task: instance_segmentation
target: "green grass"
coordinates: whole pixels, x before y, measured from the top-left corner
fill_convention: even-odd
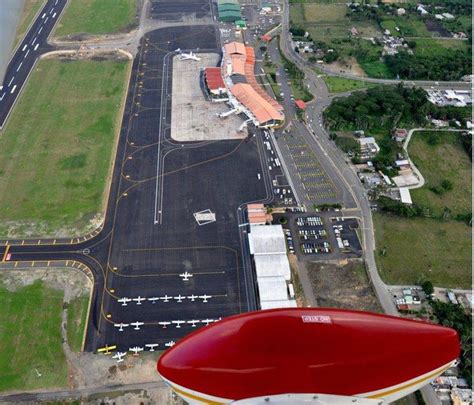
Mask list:
[[[416,47],[414,51],[416,55],[436,57],[439,56],[445,56],[449,55],[450,50],[459,50],[467,52],[469,47],[468,42],[466,41],[447,39],[415,39]]]
[[[85,322],[86,322],[89,299],[87,296],[81,296],[74,299],[70,301],[68,305],[68,309],[67,334],[68,342],[72,350],[77,352],[81,351],[82,342],[85,328]]]
[[[408,151],[411,158],[422,174],[426,182],[424,187],[416,189],[411,192],[414,203],[428,207],[432,213],[441,217],[446,206],[451,209],[452,215],[471,212],[471,179],[471,162],[460,142],[460,134],[451,132],[414,132],[410,142]],[[442,180],[449,180],[452,184],[452,190],[444,192],[440,195],[430,190],[430,187],[440,187]],[[429,145],[430,139],[437,140],[435,145]]]
[[[376,60],[378,61],[359,62],[361,67],[366,73],[369,77],[378,78],[392,78],[392,75],[386,64],[382,61]]]
[[[426,218],[406,218],[383,214],[374,214],[374,220],[376,243],[376,250],[375,254],[379,271],[384,281],[389,284],[414,284],[419,283],[421,279],[430,279],[436,286],[453,288],[457,287],[466,288],[471,288],[471,228],[463,223],[455,221],[444,221]]]
[[[361,89],[369,88],[374,86],[374,84],[365,82],[361,80],[356,80],[333,76],[324,76],[323,78],[327,86],[330,93],[341,93]]]
[[[21,41],[33,19],[45,2],[45,0],[26,0],[24,4],[22,13],[19,24],[17,30],[17,34],[15,42],[15,46]]]
[[[0,281],[0,391],[11,390],[26,390],[65,386],[67,381],[67,367],[61,343],[61,315],[63,303],[63,292],[46,288],[40,281],[12,292],[7,290]],[[41,377],[37,376],[36,370],[41,373]]]
[[[57,37],[63,37],[68,35],[85,34],[96,35],[114,33],[127,30],[134,24],[137,7],[137,0],[71,0],[70,3],[59,22],[54,34]]]
[[[382,28],[390,30],[392,35],[397,36],[402,36],[406,38],[413,37],[425,37],[430,38],[433,36],[433,32],[428,31],[424,22],[419,16],[407,15],[409,16],[397,17],[394,16],[381,22]],[[397,26],[400,30],[399,32],[395,30]]]
[[[30,236],[79,235],[91,230],[91,219],[101,211],[115,143],[120,108],[128,75],[128,61],[74,61],[42,60],[32,75],[5,129],[0,135],[2,145],[0,152],[0,238]]]

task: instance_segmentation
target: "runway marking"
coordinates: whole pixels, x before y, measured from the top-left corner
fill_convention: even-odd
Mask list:
[[[0,101],[2,101],[5,96],[6,92],[5,94],[4,92],[0,98]]]
[[[26,43],[22,49],[23,53],[27,47],[27,45]]]
[[[8,87],[11,85],[14,80],[15,76],[14,78],[14,75],[8,84]]]
[[[29,49],[28,49],[24,56],[24,58],[25,60],[28,55],[30,51]]]
[[[18,66],[16,71],[18,72],[19,71],[21,67],[23,62],[20,62],[19,66]]]
[[[34,51],[36,51],[38,49],[39,45],[40,44],[36,44],[36,47],[35,45]]]
[[[38,29],[38,34],[40,34],[42,32],[43,28],[44,27],[40,27],[39,31]]]
[[[205,209],[207,210],[200,211],[193,214],[194,217],[199,226],[206,225],[212,223],[216,221],[216,214],[209,209]]]
[[[17,87],[17,85],[14,85],[14,86],[11,91],[10,93],[13,94],[15,91]]]

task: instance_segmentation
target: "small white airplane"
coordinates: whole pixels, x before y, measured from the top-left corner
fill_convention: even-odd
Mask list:
[[[157,297],[150,297],[152,298],[148,298],[148,301],[152,302],[152,304],[154,304],[161,298]]]
[[[139,352],[140,352],[144,350],[143,347],[134,346],[136,347],[129,348],[129,351],[133,352],[135,356],[137,356]]]
[[[185,53],[180,51],[182,50],[179,50],[180,56],[179,55],[179,60],[191,60],[200,61],[201,59],[201,58],[191,51],[190,53]]]
[[[199,298],[203,299],[203,302],[206,303],[209,301],[207,300],[213,297],[209,295],[204,294],[206,295],[199,296]]]
[[[125,352],[118,352],[112,356],[113,359],[117,359],[117,363],[123,362],[124,361],[123,357],[128,353]]]
[[[159,298],[165,302],[170,302],[168,301],[174,297],[166,295]]]
[[[198,323],[201,321],[199,320],[190,320],[186,322],[188,323],[189,325],[190,323],[193,328],[196,327],[196,323]]]
[[[194,276],[190,273],[187,272],[187,271],[184,273],[179,274],[179,277],[181,277],[183,281],[188,281],[189,279],[190,278]]]
[[[129,324],[121,323],[117,323],[113,325],[115,326],[113,327],[115,327],[119,328],[119,332],[121,332],[125,329],[122,329],[129,326]]]
[[[181,328],[181,324],[183,324],[187,322],[182,320],[178,320],[176,321],[172,321],[172,323],[176,325],[176,328]]]
[[[176,344],[173,340],[167,343],[165,343],[165,346],[168,347],[172,347]]]
[[[191,300],[193,303],[197,297],[198,299],[199,297],[199,296],[193,295],[186,297]]]
[[[135,329],[133,330],[140,330],[140,326],[144,325],[144,322],[140,322],[139,321],[135,322],[132,322],[131,325],[136,327],[133,328]]]
[[[123,306],[127,306],[127,303],[132,301],[132,299],[125,297],[118,299],[117,301],[123,304],[121,305]]]
[[[160,344],[153,343],[155,344],[145,344],[145,347],[149,348],[150,353],[151,352],[155,351],[155,347],[156,347]]]
[[[172,323],[167,321],[166,321],[157,322],[159,323],[159,324],[163,326],[163,328],[168,328],[166,327]]]
[[[136,298],[131,299],[136,302],[137,302],[137,305],[141,305],[141,302],[146,300],[146,298],[139,296]]]
[[[179,294],[179,295],[174,297],[175,301],[176,299],[178,303],[181,303],[183,299],[187,298],[186,297]]]
[[[206,325],[204,326],[207,326],[211,323],[215,322],[217,320],[211,319],[203,319],[205,320],[200,321]]]

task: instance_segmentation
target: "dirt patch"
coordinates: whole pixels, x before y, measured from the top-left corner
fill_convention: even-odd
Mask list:
[[[330,64],[326,64],[325,67],[335,73],[339,73],[350,74],[360,77],[367,77],[367,75],[355,58],[349,58],[343,61],[337,61]]]
[[[2,270],[0,278],[5,287],[10,291],[14,291],[25,286],[33,284],[36,280],[41,280],[47,287],[64,291],[64,301],[69,302],[73,299],[82,296],[88,296],[92,287],[92,283],[88,277],[84,275],[81,271],[74,268],[49,268],[45,269],[37,268],[20,270]]]
[[[319,306],[324,307],[331,307],[378,312],[383,312],[373,291],[370,285],[362,261],[344,261],[339,263],[307,263],[307,269],[310,281]]]

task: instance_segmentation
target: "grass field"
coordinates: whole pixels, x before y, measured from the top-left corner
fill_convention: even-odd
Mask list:
[[[128,61],[74,61],[42,60],[32,75],[5,129],[0,135],[2,145],[0,152],[0,238],[30,236],[70,236],[81,235],[98,225],[90,222],[101,210],[114,147],[121,103],[128,78]]]
[[[471,212],[471,193],[472,189],[471,162],[460,142],[460,135],[452,132],[414,132],[410,142],[408,151],[411,158],[425,179],[425,186],[411,191],[414,203],[427,207],[438,216],[442,216],[445,207],[451,208],[452,215]],[[443,190],[441,184],[444,179],[452,183],[452,190]],[[441,195],[431,191],[429,187],[435,187],[442,190]],[[429,139],[436,139],[437,144],[430,146]]]
[[[424,21],[417,16],[407,15],[409,16],[397,17],[393,16],[392,18],[386,19],[381,22],[382,29],[388,29],[393,36],[402,36],[407,38],[412,37],[424,37],[431,38],[433,35],[433,33],[428,31],[424,22]],[[400,29],[399,33],[394,27],[398,27]]]
[[[134,24],[137,7],[137,0],[71,0],[64,12],[60,20],[54,33],[55,37],[64,37],[68,35],[85,34],[96,35],[114,33],[126,30]]]
[[[384,281],[389,284],[412,284],[419,283],[421,279],[430,279],[436,286],[453,288],[458,287],[471,288],[471,228],[463,223],[455,221],[446,221],[424,218],[406,218],[382,214],[374,214],[374,220],[376,243],[376,258],[379,271]]]
[[[81,350],[82,343],[89,301],[89,297],[85,296],[74,298],[70,303],[69,301],[68,308],[68,313],[67,332],[68,342],[72,350],[78,352]]]
[[[21,15],[17,30],[17,34],[14,47],[18,44],[26,33],[29,26],[36,14],[44,4],[46,0],[26,0],[23,7],[22,15]]]
[[[365,82],[361,80],[357,80],[347,79],[342,77],[330,76],[322,76],[327,86],[330,93],[339,93],[346,92],[354,90],[369,88],[374,86],[374,84]]]
[[[459,40],[449,39],[416,39],[415,55],[434,56],[443,56],[447,54],[451,50],[459,50],[467,52],[469,47],[468,42]]]
[[[65,386],[67,381],[67,367],[61,343],[61,315],[63,303],[63,293],[57,290],[46,288],[40,281],[13,292],[7,290],[0,281],[0,391],[11,390],[24,390]],[[42,377],[38,377],[36,370],[40,373]]]

